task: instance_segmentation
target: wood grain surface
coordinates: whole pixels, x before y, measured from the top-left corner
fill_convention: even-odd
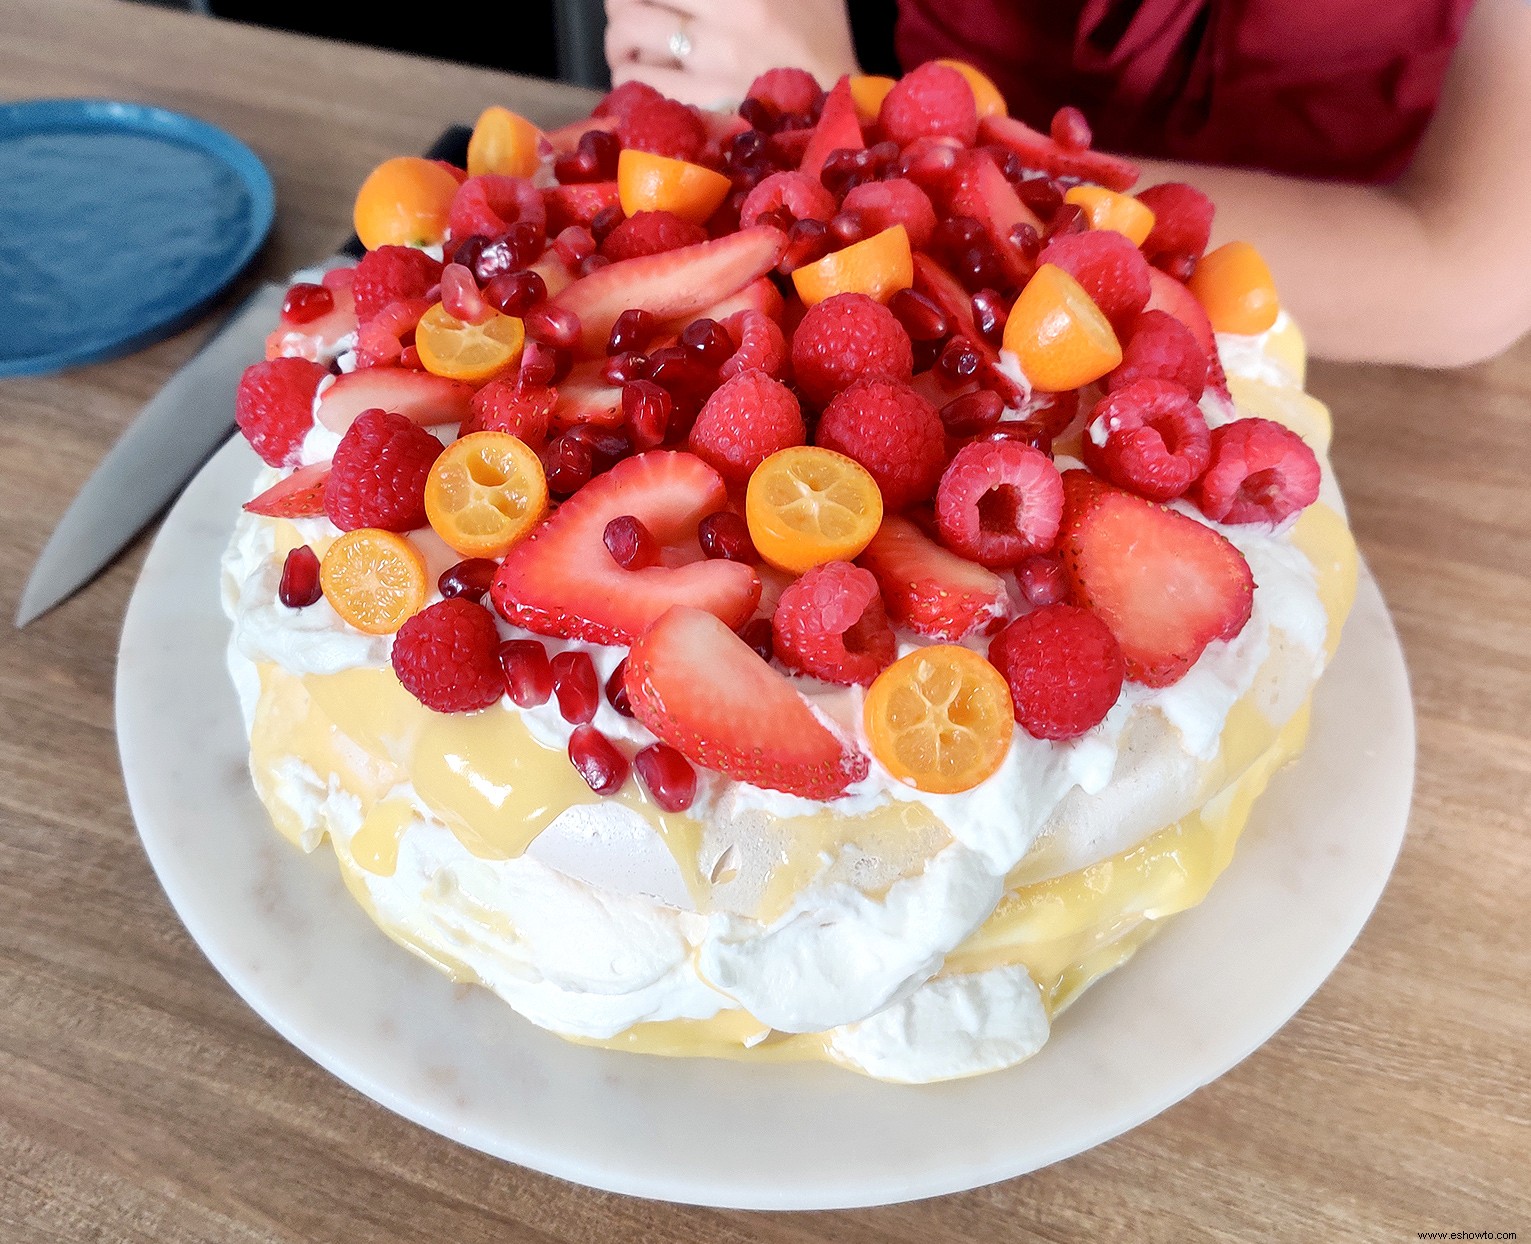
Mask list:
[[[476,1154],[393,1116],[309,1062],[254,1015],[208,965],[163,897],[137,840],[124,798],[112,728],[112,683],[118,630],[148,537],[77,597],[20,633],[8,625],[29,567],[64,508],[135,411],[193,351],[202,327],[129,358],[48,378],[0,381],[0,932],[0,1241],[693,1241],[771,1244],[1031,1240],[1413,1240],[1418,1230],[1516,1231],[1531,1240],[1531,727],[1531,340],[1493,363],[1452,373],[1316,365],[1310,386],[1336,413],[1336,462],[1363,550],[1391,605],[1410,662],[1419,722],[1418,782],[1410,831],[1395,875],[1357,946],[1298,1017],[1237,1069],[1128,1135],[1045,1171],[971,1193],[871,1211],[776,1216],[673,1207],[592,1192]],[[277,182],[278,220],[259,272],[273,277],[327,254],[346,233],[352,190],[378,159],[423,148],[442,126],[498,101],[554,124],[589,106],[581,92],[476,70],[311,41],[110,0],[0,0],[0,98],[89,95],[147,101],[198,115],[239,135],[265,159]],[[500,7],[500,30],[512,30],[514,5]]]

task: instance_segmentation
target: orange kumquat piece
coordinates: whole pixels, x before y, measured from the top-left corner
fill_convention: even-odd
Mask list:
[[[468,145],[467,166],[469,175],[495,174],[530,178],[539,166],[538,143],[540,132],[529,120],[503,107],[491,106],[482,112],[476,123]]]
[[[731,188],[730,180],[720,173],[692,163],[634,149],[623,149],[619,155],[617,179],[619,199],[623,212],[629,217],[641,211],[667,211],[695,224],[703,224],[726,198]]]
[[[425,559],[413,543],[401,534],[375,528],[359,528],[340,535],[324,553],[319,576],[324,596],[344,621],[367,634],[388,634],[396,632],[406,620],[423,607],[428,586]]]
[[[838,293],[860,292],[884,304],[896,292],[913,284],[913,263],[908,236],[903,224],[896,224],[872,236],[793,271],[792,280],[804,305],[812,306]]]
[[[973,92],[977,109],[977,114],[980,119],[991,116],[1008,116],[1008,109],[1005,99],[993,81],[979,69],[969,63],[955,59],[941,59],[937,62],[960,72],[968,82]]]
[[[831,560],[851,560],[862,552],[880,527],[884,511],[881,493],[874,479],[857,461],[836,452],[815,446],[798,446],[781,450],[765,459],[752,474],[747,485],[745,513],[750,535],[756,549],[769,564],[795,575]]]
[[[852,100],[858,119],[864,126],[877,121],[883,101],[896,83],[895,78],[879,75],[852,75],[849,80]]]
[[[1250,335],[1262,333],[1274,326],[1280,307],[1273,276],[1259,252],[1247,242],[1234,241],[1205,254],[1198,263],[1188,284],[1191,291],[1206,312],[1214,331]]]
[[[1135,197],[1096,186],[1079,185],[1070,188],[1064,195],[1065,201],[1081,207],[1093,230],[1114,230],[1126,236],[1136,246],[1140,246],[1152,230],[1155,220],[1154,212]]]
[[[357,236],[369,251],[384,245],[426,246],[441,242],[446,232],[450,206],[458,188],[458,180],[441,164],[419,157],[395,157],[377,166],[364,181],[354,203],[353,221]]]
[[[1022,290],[1010,312],[1003,334],[1003,348],[1015,354],[1025,375],[1035,389],[1047,392],[1061,392],[1074,389],[1104,376],[1122,362],[1121,346],[1108,320],[1076,279],[1054,264],[1042,264]]]
[[[547,510],[548,493],[544,471],[536,452],[510,433],[486,431],[467,434],[447,447],[433,464],[426,482],[424,504],[431,527],[450,547],[465,557],[500,558],[527,535]]]
[[[515,365],[520,360],[525,337],[521,319],[496,312],[485,321],[476,324],[454,318],[439,302],[424,313],[416,327],[415,344],[421,363],[429,373],[446,378],[476,383],[491,379]]]

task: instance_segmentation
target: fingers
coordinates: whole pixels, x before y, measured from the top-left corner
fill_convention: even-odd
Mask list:
[[[678,62],[669,45],[672,36],[690,25],[690,19],[675,10],[654,4],[630,1],[610,6],[606,36],[607,60],[614,70],[627,61],[646,65],[676,67]]]

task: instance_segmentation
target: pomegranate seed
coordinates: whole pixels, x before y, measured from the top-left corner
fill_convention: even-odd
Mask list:
[[[544,301],[547,295],[546,283],[538,272],[530,270],[519,270],[514,272],[504,273],[491,278],[482,291],[484,300],[503,314],[518,317],[522,317],[535,306]]]
[[[972,295],[971,302],[975,324],[983,338],[992,345],[998,346],[1002,340],[1003,332],[1009,309],[1004,298],[992,288],[985,288]]]
[[[444,260],[448,263],[459,263],[474,271],[477,277],[476,267],[484,249],[490,240],[487,236],[475,234],[449,244],[444,251]]]
[[[636,351],[628,351],[609,357],[602,367],[601,375],[609,384],[618,385],[646,378],[649,362],[647,355]]]
[[[402,347],[399,359],[399,364],[402,368],[418,370],[424,370],[423,365],[420,361],[418,351],[414,344]]]
[[[781,206],[762,212],[756,219],[756,225],[768,225],[784,232],[789,231],[796,219],[788,208]]]
[[[1184,283],[1189,281],[1196,270],[1197,260],[1194,256],[1181,252],[1170,252],[1157,257],[1155,264],[1168,275]]]
[[[978,371],[982,359],[974,345],[966,338],[960,335],[952,337],[937,360],[936,368],[946,380],[955,385],[971,379]]]
[[[953,260],[954,271],[968,290],[973,292],[986,287],[1004,283],[1004,274],[992,247],[984,242],[961,251]]]
[[[579,440],[589,448],[591,453],[593,474],[600,474],[608,470],[632,451],[632,442],[624,429],[603,427],[593,424],[582,424],[570,429],[567,434]]]
[[[903,289],[894,293],[887,304],[912,341],[933,341],[942,339],[950,333],[951,329],[948,319],[939,306],[927,296],[911,289]]]
[[[650,353],[649,379],[671,393],[672,397],[686,396],[699,398],[716,387],[716,368],[707,366],[699,357],[681,346],[668,346]]]
[[[554,175],[558,182],[565,185],[591,182],[602,179],[599,169],[599,163],[594,153],[588,150],[576,149],[557,158],[554,163]]]
[[[957,216],[939,222],[933,237],[933,243],[938,249],[951,253],[960,252],[978,243],[984,236],[983,226],[976,219],[966,216]]]
[[[763,134],[769,134],[775,127],[775,117],[771,110],[756,97],[746,97],[738,107],[738,114],[757,131]]]
[[[619,205],[612,205],[599,211],[590,223],[590,231],[598,244],[604,242],[605,238],[620,224],[626,219],[625,214]]]
[[[840,211],[829,222],[829,231],[835,242],[842,247],[847,246],[864,239],[866,235],[865,222],[859,213],[852,211]]]
[[[1027,170],[1016,153],[1002,147],[991,145],[984,149],[994,158],[1006,180],[1014,186],[1026,177]]]
[[[614,560],[624,569],[635,570],[655,565],[659,561],[660,550],[658,542],[641,520],[632,515],[621,515],[610,520],[603,531],[603,542]]]
[[[611,355],[640,348],[651,338],[657,326],[657,320],[650,311],[634,308],[623,311],[613,324],[607,347],[607,353]]]
[[[695,771],[688,760],[676,749],[664,743],[655,743],[640,750],[634,758],[634,766],[653,800],[662,810],[673,813],[683,811],[691,805],[695,797],[697,780]]]
[[[438,590],[444,598],[461,597],[480,602],[488,591],[498,569],[498,562],[488,558],[470,558],[458,562],[444,571],[438,578]]]
[[[592,790],[601,795],[615,794],[625,783],[629,772],[629,763],[607,738],[590,725],[578,725],[571,735],[568,746],[568,754],[573,765]]]
[[[1064,202],[1058,209],[1048,224],[1047,237],[1071,233],[1081,233],[1087,230],[1088,224],[1082,208],[1077,204]]]
[[[611,180],[616,178],[621,147],[620,142],[614,134],[599,128],[584,132],[577,145],[577,153],[587,155],[593,159],[598,180]]]
[[[1044,554],[1038,554],[1028,557],[1017,569],[1017,578],[1023,593],[1030,604],[1040,607],[1057,603],[1065,598],[1067,588],[1062,568],[1057,558]]]
[[[563,349],[572,349],[579,342],[582,330],[578,315],[565,308],[542,302],[523,317],[526,334],[536,340]]]
[[[589,256],[580,262],[576,270],[576,274],[581,277],[588,276],[611,263],[611,261],[607,256],[597,253]]]
[[[617,665],[605,684],[605,695],[613,708],[620,716],[633,717],[633,713],[625,683],[625,676],[628,660],[625,656]]]
[[[310,322],[327,314],[334,308],[333,293],[323,285],[311,283],[298,283],[289,288],[282,304],[281,317],[287,323],[296,325]]]
[[[884,140],[866,149],[865,156],[866,165],[879,175],[889,171],[902,153],[896,141]]]
[[[1022,388],[1019,382],[996,365],[986,362],[979,372],[978,381],[981,386],[997,392],[1007,407],[1018,408],[1024,404],[1028,395]]]
[[[518,385],[523,388],[529,386],[544,387],[561,382],[568,374],[572,366],[572,355],[567,351],[559,350],[534,340],[529,340],[524,345]]]
[[[766,136],[758,129],[753,128],[735,135],[730,141],[726,155],[725,162],[730,169],[740,169],[757,167],[764,161],[766,152]]]
[[[1092,141],[1092,132],[1088,122],[1084,115],[1078,108],[1071,106],[1064,106],[1054,114],[1050,127],[1050,136],[1060,146],[1071,151],[1082,151],[1088,149]]]
[[[533,639],[516,639],[503,642],[499,648],[498,655],[507,693],[512,702],[523,708],[533,708],[545,703],[553,692],[553,678],[552,669],[543,643]]]
[[[698,527],[698,539],[704,555],[710,559],[722,559],[748,563],[758,560],[758,555],[750,535],[746,519],[731,511],[721,511],[703,518]]]
[[[821,220],[796,220],[788,231],[788,242],[786,252],[776,270],[783,275],[789,275],[798,268],[814,262],[830,252],[831,236],[826,225]]]
[[[737,348],[736,344],[725,329],[714,320],[705,317],[690,322],[681,333],[680,340],[682,345],[709,366],[716,368],[733,355]]]
[[[560,232],[550,245],[564,263],[572,268],[595,252],[596,246],[595,239],[589,230],[580,225],[570,225]]]
[[[650,380],[639,379],[630,381],[623,385],[622,406],[625,424],[630,430],[636,448],[640,450],[652,448],[663,443],[672,408],[672,399],[666,391]]]
[[[1053,438],[1042,425],[1028,420],[1003,422],[982,434],[981,439],[992,441],[1012,441],[1028,445],[1051,457]]]
[[[561,715],[573,725],[591,721],[599,705],[599,685],[594,665],[588,652],[581,650],[568,650],[555,654],[551,660],[553,687]]]
[[[1033,394],[1034,404],[1027,414],[1028,420],[1037,423],[1051,436],[1056,437],[1073,423],[1078,413],[1079,395],[1077,390],[1048,394]]]
[[[770,619],[758,618],[745,624],[738,633],[743,640],[764,660],[768,662],[774,658],[774,636]]]
[[[1009,242],[1029,261],[1034,262],[1040,250],[1041,244],[1041,237],[1034,226],[1027,222],[1022,221],[1013,226],[1009,235]]]
[[[900,174],[927,188],[944,180],[955,167],[957,160],[957,149],[952,143],[938,139],[928,140],[918,139],[903,150],[894,167]]]
[[[1005,405],[997,393],[986,389],[980,389],[973,392],[960,395],[945,404],[940,411],[940,417],[948,433],[954,436],[969,436],[977,434],[995,426],[999,421]]]
[[[1047,177],[1027,177],[1014,185],[1018,198],[1040,218],[1045,221],[1051,218],[1063,204],[1063,192],[1059,184]]]
[[[553,439],[544,450],[541,457],[550,494],[562,498],[571,496],[587,483],[595,473],[593,451],[581,438],[566,433]]]
[[[319,600],[322,594],[319,558],[307,544],[295,547],[287,554],[280,579],[278,596],[282,603],[289,608],[303,608]]]
[[[496,310],[486,302],[470,269],[462,265],[454,263],[446,266],[442,273],[441,288],[441,303],[444,311],[457,320],[470,324],[482,324],[494,316]]]
[[[501,274],[522,269],[539,258],[543,250],[545,238],[543,229],[537,224],[527,221],[518,221],[504,234],[487,243],[480,251],[473,266],[475,274],[480,282],[486,283]]]

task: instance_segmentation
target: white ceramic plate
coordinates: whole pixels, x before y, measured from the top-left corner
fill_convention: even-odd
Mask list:
[[[223,449],[189,486],[157,537],[126,615],[117,680],[117,725],[127,791],[148,855],[177,913],[217,969],[254,1009],[307,1055],[385,1107],[471,1147],[580,1183],[634,1195],[726,1207],[808,1209],[880,1204],[962,1190],[1022,1174],[1092,1147],[1148,1119],[1232,1067],[1270,1037],[1316,990],[1354,940],[1379,896],[1401,844],[1413,782],[1413,714],[1400,647],[1375,584],[1366,575],[1338,657],[1318,691],[1311,744],[1299,762],[1277,776],[1242,840],[1236,858],[1202,905],[1176,918],[1121,971],[1097,984],[1061,1018],[1044,1050],[1019,1068],[970,1080],[917,1088],[889,1086],[824,1065],[778,1066],[640,1056],[571,1045],[523,1021],[487,991],[458,986],[387,939],[347,895],[328,847],[306,858],[272,830],[247,776],[247,747],[223,658],[229,628],[218,604],[218,561],[257,462],[239,441]]]

